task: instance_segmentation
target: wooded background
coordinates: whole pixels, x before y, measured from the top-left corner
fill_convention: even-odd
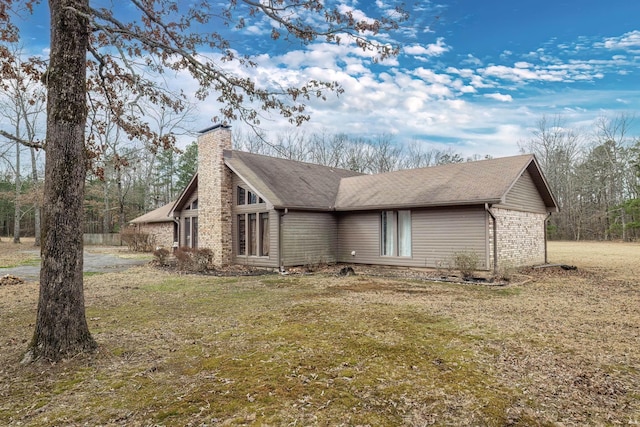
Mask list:
[[[514,141],[521,153],[535,153],[562,211],[551,216],[548,232],[551,239],[580,240],[637,240],[640,236],[640,138],[629,133],[635,117],[623,114],[613,117],[596,117],[589,129],[573,129],[566,126],[562,116],[539,118],[529,140]],[[144,138],[130,139],[107,117],[89,117],[90,126],[99,127],[98,141],[89,141],[94,146],[100,146],[100,155],[93,159],[86,183],[85,212],[85,233],[113,233],[123,229],[128,221],[175,199],[196,171],[197,149],[195,141],[182,150],[145,142]],[[441,150],[424,141],[398,141],[391,134],[369,138],[330,132],[308,134],[297,129],[285,134],[269,135],[248,131],[234,131],[234,148],[245,151],[373,173],[484,159],[489,157],[481,154],[467,158],[453,148]],[[45,151],[0,136],[0,235],[19,241],[20,236],[33,236],[38,228],[38,215]],[[0,115],[3,122],[11,124],[13,133],[24,141],[34,141],[41,137],[44,129],[44,94],[38,84],[15,84],[5,86],[0,96]],[[177,113],[150,105],[136,111],[156,126],[160,135],[189,135],[193,106]]]

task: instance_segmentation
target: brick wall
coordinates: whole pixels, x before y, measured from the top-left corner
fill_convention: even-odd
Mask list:
[[[198,244],[199,248],[210,248],[213,252],[213,264],[219,266],[231,264],[232,248],[232,220],[231,216],[232,194],[232,180],[231,171],[224,165],[223,150],[231,148],[231,131],[228,127],[218,126],[200,135],[198,139]]]
[[[138,228],[139,232],[149,234],[153,240],[155,247],[162,247],[171,251],[173,245],[174,223],[172,222],[163,222],[161,223],[150,223],[140,224]]]
[[[541,264],[545,263],[545,236],[544,231],[546,214],[527,212],[496,208],[492,208],[491,212],[496,216],[498,232],[498,267],[512,266],[516,267],[523,266]],[[493,225],[491,221],[490,233],[491,248],[490,253],[491,262],[493,266]]]

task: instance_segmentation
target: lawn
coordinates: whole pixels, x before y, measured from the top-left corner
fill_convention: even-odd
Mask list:
[[[507,286],[466,285],[362,276],[338,277],[327,275],[221,278],[174,274],[143,265],[125,272],[85,276],[88,325],[100,346],[99,351],[52,366],[18,364],[33,330],[37,297],[37,283],[0,287],[0,425],[41,426],[100,425],[108,426],[315,425],[416,425],[524,425],[637,425],[640,421],[640,277],[640,244],[551,242],[549,248],[550,261],[578,266],[573,272],[556,268],[524,271]],[[1,242],[0,252],[12,244]]]

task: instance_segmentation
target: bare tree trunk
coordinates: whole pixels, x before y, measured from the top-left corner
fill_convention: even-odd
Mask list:
[[[111,209],[109,197],[109,192],[108,183],[106,178],[103,183],[103,199],[104,205],[103,212],[103,216],[102,233],[107,233],[111,232],[110,222],[110,215]]]
[[[42,260],[40,280],[40,291],[34,336],[25,360],[42,359],[54,361],[96,348],[96,344],[89,332],[86,320],[83,290],[83,209],[84,187],[87,163],[84,142],[84,133],[87,114],[86,103],[86,53],[88,49],[88,21],[82,14],[88,11],[88,0],[49,0],[51,19],[51,45],[49,69],[46,76],[48,93],[47,110],[47,151],[45,171]]]
[[[41,204],[39,200],[34,203],[34,225],[35,239],[34,246],[40,246],[41,242],[41,218],[40,214]],[[38,182],[37,162],[34,148],[30,148],[32,171],[32,178],[35,186]]]
[[[14,222],[13,239],[13,243],[20,243],[20,235],[21,209],[20,198],[21,194],[20,159],[20,150],[21,148],[20,143],[16,142],[16,155],[15,178],[15,191],[14,214]],[[19,131],[15,134],[19,135]]]
[[[118,203],[118,207],[119,217],[118,221],[119,225],[119,231],[124,230],[125,224],[124,212],[125,210],[125,197],[123,192],[122,181],[122,172],[121,168],[116,169],[117,176],[117,183]]]

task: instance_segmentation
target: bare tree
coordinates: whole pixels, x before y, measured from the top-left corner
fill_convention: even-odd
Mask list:
[[[598,160],[598,169],[593,172],[601,174],[602,193],[603,197],[601,205],[605,240],[611,238],[614,228],[619,228],[621,240],[627,240],[627,226],[628,220],[624,206],[624,202],[632,197],[635,191],[635,177],[631,163],[631,150],[633,141],[630,137],[629,132],[634,119],[632,115],[620,114],[613,118],[599,117],[595,122],[595,137],[597,145],[593,148],[592,153]]]
[[[142,136],[160,146],[170,141],[154,132],[141,116],[128,114],[128,103],[120,97],[122,86],[129,86],[129,91],[165,107],[181,111],[183,98],[177,99],[148,77],[148,72],[186,71],[200,84],[196,95],[203,99],[213,92],[221,106],[217,121],[242,120],[257,125],[262,111],[277,111],[293,124],[299,124],[309,119],[304,103],[311,98],[324,98],[327,92],[342,92],[337,82],[311,80],[299,86],[284,87],[274,84],[261,88],[250,78],[233,72],[223,64],[233,62],[240,67],[253,67],[257,64],[251,58],[238,56],[231,48],[231,44],[220,32],[204,33],[198,29],[220,26],[242,28],[252,19],[267,18],[273,22],[272,39],[291,38],[308,44],[319,38],[331,43],[339,43],[347,38],[363,49],[375,51],[378,59],[398,53],[398,46],[374,39],[381,32],[397,29],[406,14],[398,8],[394,16],[360,19],[352,12],[337,8],[325,10],[324,2],[317,0],[293,0],[280,2],[234,1],[224,4],[206,1],[193,3],[164,0],[131,0],[130,21],[122,21],[111,10],[91,7],[89,0],[49,0],[51,45],[48,68],[43,78],[47,88],[47,155],[45,173],[42,258],[39,304],[35,330],[26,359],[59,360],[75,353],[96,348],[85,318],[82,272],[82,238],[84,183],[88,161],[85,133],[88,92],[101,93],[100,97],[92,98],[92,107],[111,110],[118,126],[131,136]],[[20,33],[11,20],[12,7],[33,7],[35,1],[18,2],[5,0],[0,5],[0,41],[17,42]],[[11,53],[0,44],[0,71],[13,60]],[[203,47],[218,53],[210,57],[202,55]]]
[[[10,164],[15,176],[14,226],[13,235],[13,243],[19,243],[21,232],[20,220],[23,214],[23,207],[21,203],[22,185],[22,153],[24,149],[30,150],[31,170],[31,179],[37,189],[39,179],[37,151],[40,147],[37,128],[44,113],[44,88],[33,80],[39,75],[32,70],[24,68],[31,66],[22,60],[22,50],[14,44],[6,46],[11,50],[14,57],[11,67],[6,70],[2,85],[0,85],[0,114],[13,128],[11,133],[5,131],[1,132],[14,146],[13,156],[3,156]],[[32,197],[29,209],[35,209],[35,246],[40,245],[40,201],[38,197]]]
[[[550,118],[544,115],[538,122],[532,139],[519,144],[521,151],[535,154],[559,205],[561,213],[552,218],[553,225],[561,233],[556,237],[579,239],[580,231],[578,216],[579,210],[575,198],[575,189],[576,181],[574,167],[581,153],[582,141],[583,137],[579,132],[566,126],[561,115]]]

